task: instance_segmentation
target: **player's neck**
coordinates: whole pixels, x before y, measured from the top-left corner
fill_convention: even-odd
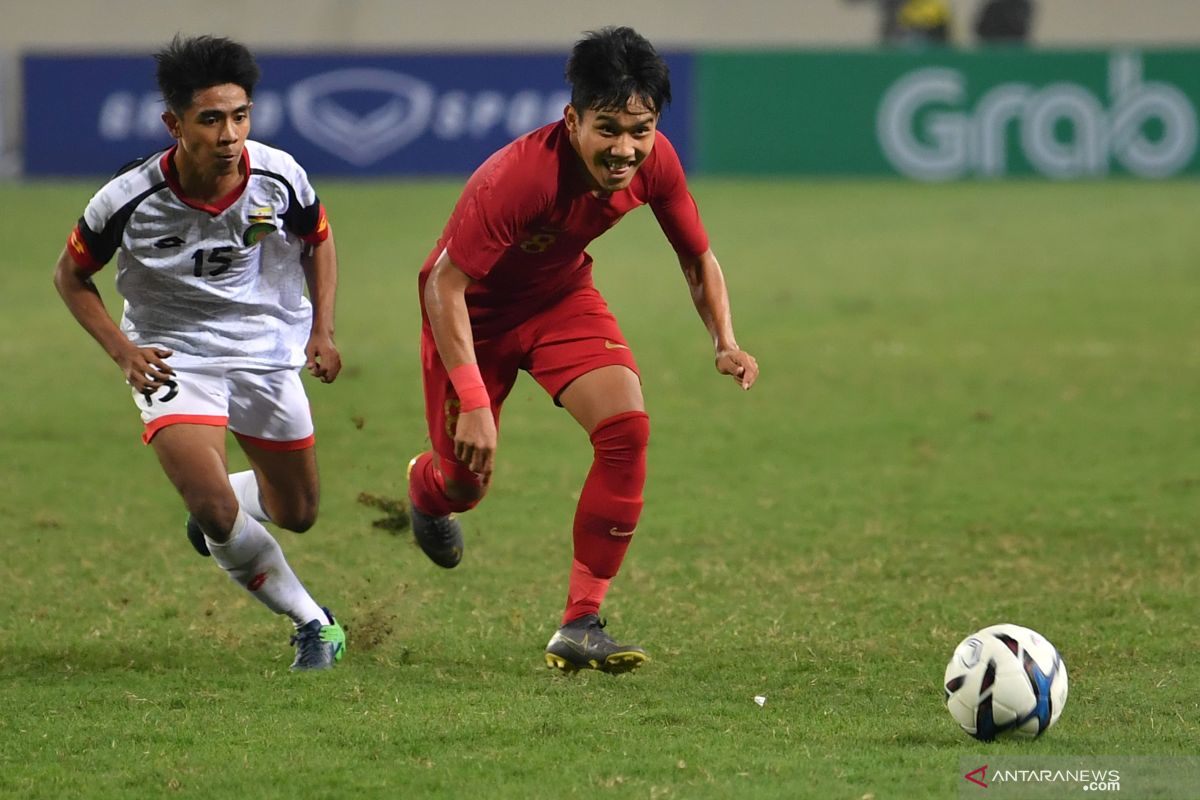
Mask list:
[[[172,159],[171,165],[180,188],[187,198],[196,202],[212,204],[224,198],[237,189],[245,179],[245,159],[239,161],[235,170],[220,174],[203,171],[183,157],[176,151]]]

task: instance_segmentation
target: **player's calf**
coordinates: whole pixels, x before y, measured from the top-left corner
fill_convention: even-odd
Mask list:
[[[646,451],[649,440],[649,417],[644,412],[632,411],[616,415],[601,422],[590,434],[595,454],[593,464],[580,495],[573,526],[574,558],[570,576],[567,602],[562,618],[564,623],[598,613],[612,579],[617,575],[638,524],[643,506],[643,488],[645,480]]]
[[[297,502],[293,504],[283,506],[280,510],[273,509],[270,521],[279,527],[297,533],[303,533],[311,529],[317,520],[318,510],[316,503]]]

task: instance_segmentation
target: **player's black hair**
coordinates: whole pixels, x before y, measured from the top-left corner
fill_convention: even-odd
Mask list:
[[[235,84],[244,89],[248,98],[252,97],[254,88],[260,77],[260,70],[248,48],[227,38],[204,35],[187,37],[177,34],[170,43],[154,55],[157,64],[156,77],[166,105],[172,111],[180,115],[191,107],[195,91],[223,84]]]
[[[608,27],[588,32],[575,45],[566,66],[566,78],[572,87],[571,104],[579,112],[589,109],[599,110],[624,109],[632,96],[641,99],[654,113],[660,113],[671,100],[669,68],[650,43],[630,27]]]

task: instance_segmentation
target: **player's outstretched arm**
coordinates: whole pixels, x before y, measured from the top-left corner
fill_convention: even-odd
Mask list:
[[[695,257],[680,256],[679,260],[689,288],[693,302],[713,340],[715,351],[715,364],[719,373],[732,376],[744,391],[750,389],[758,377],[758,367],[756,359],[738,346],[733,331],[728,294],[721,267],[710,249]]]
[[[78,322],[100,345],[120,368],[130,386],[141,392],[154,392],[168,381],[174,373],[165,360],[173,351],[154,347],[139,348],[128,339],[108,314],[90,272],[77,264],[65,247],[57,262],[54,277],[54,284],[67,307]]]
[[[498,438],[489,398],[480,377],[465,296],[472,279],[453,262],[444,250],[431,271],[424,290],[425,307],[439,356],[448,373],[460,401],[460,412],[454,431],[455,456],[486,483],[490,480]]]
[[[306,366],[312,375],[325,383],[332,383],[341,370],[340,354],[334,341],[334,309],[338,275],[336,253],[332,229],[327,238],[311,248],[307,248],[301,258],[313,312],[312,328],[305,348]]]

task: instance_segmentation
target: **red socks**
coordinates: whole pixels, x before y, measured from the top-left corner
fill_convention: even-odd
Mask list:
[[[573,531],[574,557],[563,624],[590,613],[598,613],[612,577],[617,574],[637,525],[643,505],[642,493],[646,475],[646,450],[649,439],[649,416],[642,411],[630,411],[610,417],[598,424],[591,434],[595,457],[578,502]]]
[[[445,480],[441,470],[434,467],[432,452],[425,452],[416,458],[409,471],[409,497],[413,505],[426,514],[433,516],[445,516],[451,513],[464,511],[474,506],[476,502],[465,503],[453,501],[447,497],[445,489]]]
[[[582,490],[573,525],[574,554],[563,624],[588,614],[598,612],[612,579],[618,572],[637,525],[643,505],[642,494],[646,476],[646,451],[649,439],[649,416],[642,411],[630,411],[610,417],[597,425],[590,437],[594,447],[594,460]],[[409,476],[409,496],[414,506],[429,515],[442,516],[473,507],[476,503],[456,503],[446,496],[444,475],[434,466],[433,453],[425,452],[414,461]]]

